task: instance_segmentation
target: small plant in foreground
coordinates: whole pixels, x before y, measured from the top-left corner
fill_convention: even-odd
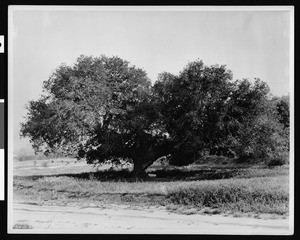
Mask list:
[[[34,228],[30,225],[25,223],[16,223],[18,224],[14,224],[13,229],[31,229]]]

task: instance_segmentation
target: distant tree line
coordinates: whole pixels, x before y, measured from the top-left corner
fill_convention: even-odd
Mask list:
[[[271,97],[268,85],[259,79],[252,82],[247,79],[233,81],[232,72],[222,65],[207,66],[200,60],[192,61],[177,75],[165,72],[160,74],[153,86],[145,71],[118,57],[93,57],[81,55],[73,66],[62,65],[58,67],[48,80],[43,83],[44,94],[36,101],[30,101],[27,107],[28,112],[26,121],[22,123],[21,136],[30,138],[35,151],[47,154],[59,152],[68,155],[75,155],[79,158],[86,158],[88,163],[101,163],[107,161],[117,161],[121,158],[134,162],[134,176],[141,177],[145,175],[145,169],[160,157],[167,156],[173,165],[186,165],[208,155],[222,155],[239,158],[241,162],[253,158],[271,161],[287,161],[289,149],[289,97]]]

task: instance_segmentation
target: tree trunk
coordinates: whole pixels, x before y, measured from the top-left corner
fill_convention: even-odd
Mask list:
[[[170,149],[169,145],[166,144],[165,146],[155,147],[151,147],[146,151],[144,151],[137,155],[133,158],[134,166],[133,173],[135,178],[144,178],[148,176],[146,172],[145,172],[147,168],[151,165],[159,158],[167,155],[170,153]]]
[[[146,172],[145,173],[146,169],[157,159],[153,159],[149,160],[145,158],[138,158],[140,159],[135,159],[134,163],[133,174],[135,178],[140,179],[146,178],[148,176]]]

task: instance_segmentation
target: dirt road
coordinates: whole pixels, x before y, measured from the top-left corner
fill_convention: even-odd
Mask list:
[[[30,233],[34,232],[43,233],[112,233],[116,234],[120,233],[127,234],[135,233],[156,234],[266,234],[279,235],[291,233],[289,227],[289,219],[267,219],[269,220],[250,218],[241,218],[227,217],[216,215],[212,216],[206,215],[183,215],[169,212],[163,209],[152,208],[146,209],[129,209],[125,206],[113,205],[108,208],[85,208],[52,206],[41,206],[15,203],[13,207],[13,214],[12,225],[19,224],[30,225],[33,229],[14,229],[9,232],[26,232]]]

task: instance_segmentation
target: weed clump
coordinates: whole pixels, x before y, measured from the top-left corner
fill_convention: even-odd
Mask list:
[[[34,228],[30,225],[26,223],[16,223],[18,224],[14,224],[13,229],[31,229]]]

